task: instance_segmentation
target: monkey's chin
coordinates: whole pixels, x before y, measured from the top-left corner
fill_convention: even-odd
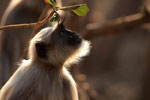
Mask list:
[[[71,56],[66,60],[65,65],[66,66],[73,64],[74,64],[78,63],[81,59],[83,57],[89,54],[91,46],[90,47],[90,42],[86,40],[82,39],[82,41],[80,45],[79,46],[79,47],[72,56]]]
[[[82,41],[78,50],[76,51],[80,53],[77,54],[81,57],[83,57],[89,54],[91,48],[90,44],[92,43],[86,40],[82,39]]]

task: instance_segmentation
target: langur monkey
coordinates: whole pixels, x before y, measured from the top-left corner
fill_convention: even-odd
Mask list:
[[[34,38],[30,41],[29,50],[29,55],[28,60],[23,60],[16,72],[14,73],[8,81],[2,88],[0,92],[0,100],[78,100],[78,94],[75,81],[74,80],[68,70],[68,66],[73,63],[77,63],[80,59],[82,57],[88,54],[89,52],[90,43],[86,40],[82,39],[80,35],[76,33],[66,29],[64,25],[61,23],[53,27],[48,27],[43,29],[33,37]]]

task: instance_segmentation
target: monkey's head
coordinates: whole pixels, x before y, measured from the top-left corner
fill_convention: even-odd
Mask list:
[[[87,40],[82,39],[80,35],[79,34],[66,29],[63,24],[60,24],[55,27],[50,27],[42,29],[41,31],[34,36],[30,43],[29,50],[29,58],[33,61],[39,61],[56,65],[57,64],[65,64],[76,63],[81,57],[86,55],[89,51],[89,42],[85,41]]]

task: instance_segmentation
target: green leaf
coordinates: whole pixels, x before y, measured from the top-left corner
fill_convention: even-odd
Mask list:
[[[58,20],[60,16],[59,15],[56,11],[53,15],[53,16],[50,20],[50,22],[54,22]]]
[[[85,4],[81,6],[76,9],[73,10],[71,10],[79,16],[86,16],[88,11],[89,11],[89,9],[86,4]]]
[[[48,1],[53,7],[54,9],[56,5],[56,4],[53,0],[48,0]]]

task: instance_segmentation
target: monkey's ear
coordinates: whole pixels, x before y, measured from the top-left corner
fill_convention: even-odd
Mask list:
[[[40,42],[38,43],[36,43],[35,46],[37,54],[39,58],[47,59],[48,56],[47,55],[46,45],[44,43]]]

